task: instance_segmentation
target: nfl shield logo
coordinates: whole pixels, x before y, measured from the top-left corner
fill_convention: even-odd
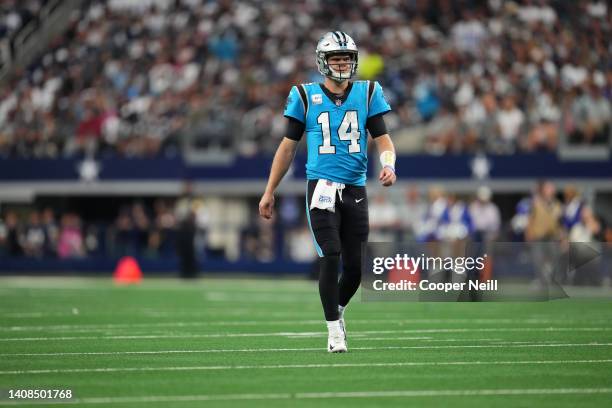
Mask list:
[[[335,101],[336,106],[341,106],[342,102],[340,99],[336,99],[336,103]]]

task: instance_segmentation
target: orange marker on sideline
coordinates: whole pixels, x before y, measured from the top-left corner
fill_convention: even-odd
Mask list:
[[[140,283],[142,280],[142,272],[138,263],[136,259],[130,256],[125,256],[120,259],[113,275],[113,280],[117,283],[123,284]]]

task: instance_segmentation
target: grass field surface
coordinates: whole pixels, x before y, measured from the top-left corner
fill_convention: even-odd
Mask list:
[[[315,282],[277,279],[207,279],[185,282],[169,279],[148,279],[136,286],[117,286],[108,280],[77,278],[0,278],[0,388],[3,394],[0,406],[37,406],[55,403],[61,406],[158,407],[338,407],[438,406],[449,407],[612,407],[612,302],[608,293],[597,290],[597,298],[573,298],[537,303],[439,303],[361,302],[358,295],[346,311],[349,353],[331,355],[325,351],[327,335]],[[54,400],[22,401],[6,398],[9,389],[70,389],[75,397],[70,402]]]

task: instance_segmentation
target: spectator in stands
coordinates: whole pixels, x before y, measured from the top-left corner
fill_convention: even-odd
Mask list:
[[[514,96],[504,96],[501,109],[497,114],[497,127],[498,129],[497,136],[492,143],[496,152],[509,154],[514,152],[522,134],[525,121],[525,115],[516,105]]]
[[[421,223],[419,223],[420,228],[416,232],[417,240],[420,242],[435,242],[441,240],[440,228],[444,217],[448,210],[448,203],[445,191],[441,186],[432,186],[428,192],[428,205]]]
[[[20,244],[23,249],[25,256],[39,258],[44,255],[46,244],[46,236],[45,231],[40,219],[39,211],[33,210],[29,214],[27,224],[24,226],[23,231],[20,237]]]
[[[162,255],[169,256],[175,253],[176,225],[176,217],[167,201],[162,199],[157,199],[154,203],[154,211],[155,215],[154,224],[154,231],[156,230],[160,232],[160,241],[159,250]]]
[[[562,207],[556,197],[556,187],[552,182],[548,181],[539,182],[537,192],[532,201],[530,215],[526,231],[526,237],[528,241],[558,241],[561,237],[561,231],[560,224],[562,213]]]
[[[518,18],[532,27],[537,27],[537,25],[541,23],[547,26],[551,26],[556,22],[557,18],[555,10],[545,1],[525,0],[523,4],[518,7]]]
[[[443,154],[453,152],[460,152],[464,148],[461,137],[458,131],[460,123],[454,113],[443,107],[427,127],[427,139],[425,147],[426,152],[433,154]]]
[[[404,199],[397,207],[400,221],[400,225],[403,233],[402,240],[406,242],[412,241],[416,239],[417,233],[420,229],[427,209],[427,204],[424,200],[418,186],[413,185],[406,188]]]
[[[161,245],[162,247],[162,234],[158,229],[154,229],[150,231],[147,237],[147,244],[143,252],[143,257],[151,259],[158,259],[162,254]]]
[[[478,90],[474,90],[472,86],[468,83],[467,87],[462,88],[464,95],[460,95],[461,91],[458,92],[455,99],[459,109],[458,114],[459,126],[461,138],[457,138],[456,144],[460,144],[460,150],[470,151],[483,150],[484,146],[481,136],[480,128],[482,127],[486,118],[486,111],[483,103],[483,99]]]
[[[517,204],[515,208],[515,213],[510,221],[510,225],[512,234],[512,240],[520,242],[526,241],[525,234],[526,229],[529,222],[529,217],[531,210],[532,197],[523,197]]]
[[[311,233],[309,228],[305,225],[294,229],[288,234],[288,248],[287,248],[290,259],[298,262],[311,263],[315,262],[317,258],[316,250],[315,250]]]
[[[570,133],[570,142],[578,144],[601,144],[609,142],[610,130],[610,126],[612,115],[610,103],[603,95],[602,91],[594,85],[591,85],[586,92],[583,88],[578,88],[577,93],[578,97],[572,101],[571,112],[574,123],[573,129]]]
[[[569,242],[591,242],[595,241],[601,230],[601,226],[591,208],[583,199],[580,195],[575,185],[567,185],[564,191],[564,199],[563,214],[561,218],[564,231]]]
[[[100,233],[96,225],[89,225],[85,228],[85,232],[83,242],[84,248],[87,256],[91,256],[95,257],[100,255],[101,246],[99,237]]]
[[[58,157],[84,151],[135,157],[175,154],[180,137],[202,149],[225,149],[249,155],[272,150],[283,135],[278,109],[290,83],[311,81],[312,71],[304,61],[312,37],[336,24],[332,18],[340,11],[337,5],[318,2],[302,4],[298,13],[291,2],[271,6],[252,0],[236,2],[164,2],[153,8],[148,2],[122,1],[84,1],[67,32],[26,71],[0,89],[0,154],[23,157]],[[442,151],[472,151],[474,140],[487,140],[485,150],[506,152],[554,148],[560,123],[574,110],[576,127],[567,126],[577,142],[599,142],[609,121],[610,75],[606,62],[609,58],[610,15],[605,3],[588,1],[531,1],[401,2],[373,7],[369,0],[351,2],[351,9],[340,28],[364,40],[362,77],[381,81],[398,117],[391,126],[407,128],[424,121],[446,126],[456,121],[466,125],[455,132],[444,132]],[[35,20],[41,2],[12,2],[0,12],[0,25],[12,30],[25,24],[26,18],[14,10],[28,9]],[[550,105],[564,112],[541,116],[539,94],[549,95]],[[489,102],[499,97],[504,108],[496,112]],[[589,99],[571,93],[571,89],[584,87]],[[484,118],[477,101],[483,94]],[[500,126],[491,132],[491,118]],[[374,55],[371,44],[382,44]],[[592,90],[591,82],[601,91]]]
[[[114,223],[111,241],[113,245],[113,251],[115,256],[136,255],[136,232],[132,218],[128,207],[121,207],[117,218]]]
[[[601,229],[601,225],[591,208],[581,196],[576,186],[569,185],[564,188],[564,203],[562,221],[564,229],[564,241],[563,250],[568,258],[569,266],[566,271],[560,271],[558,278],[562,281],[577,284],[599,284],[601,279],[600,267],[599,262],[602,258],[598,257],[597,262],[590,264],[585,259],[591,260],[593,251],[601,252],[597,242]]]
[[[194,210],[194,202],[195,198],[192,185],[186,182],[181,196],[177,201],[175,207],[175,214],[177,222],[176,251],[179,258],[179,271],[181,278],[188,279],[196,278],[199,272],[198,267],[195,244],[196,230],[196,214]]]
[[[477,191],[475,200],[470,204],[469,209],[470,214],[474,227],[474,239],[467,252],[471,257],[484,257],[484,268],[480,269],[475,269],[467,272],[468,279],[474,280],[485,281],[492,278],[492,267],[496,251],[493,245],[498,238],[501,227],[501,216],[498,206],[491,200],[492,194],[491,189],[487,186],[480,186]],[[479,292],[470,289],[470,298],[473,300],[479,300]]]
[[[469,54],[476,55],[480,53],[481,47],[488,34],[483,23],[482,15],[478,17],[477,12],[468,7],[467,7],[462,10],[462,18],[457,21],[452,27],[451,34],[456,49]]]
[[[501,218],[499,209],[495,203],[491,201],[492,192],[488,186],[482,186],[477,189],[476,199],[469,205],[469,210],[474,226],[474,240],[485,244],[482,249],[487,248],[490,243],[497,239],[501,225]]]
[[[60,223],[60,229],[58,243],[58,255],[61,259],[72,258],[80,258],[85,256],[85,250],[80,218],[76,214],[68,213],[62,216]]]
[[[602,262],[603,268],[602,275],[602,285],[607,288],[612,287],[612,224],[606,219],[602,219],[602,226],[600,234],[600,240],[602,243]]]
[[[23,251],[19,241],[19,237],[21,234],[22,227],[19,222],[19,219],[17,215],[14,211],[8,211],[5,216],[5,220],[6,238],[5,237],[6,253],[10,256],[15,257],[23,255]]]
[[[44,229],[45,237],[45,247],[44,251],[46,257],[53,257],[57,256],[57,249],[59,234],[59,228],[55,219],[55,215],[53,209],[49,207],[45,207],[42,212],[42,224]]]
[[[557,147],[559,136],[559,122],[561,118],[560,109],[556,104],[550,92],[546,90],[536,97],[535,104],[531,111],[530,118],[531,127],[526,142],[525,150],[529,151],[542,150],[554,151]]]
[[[594,104],[592,118],[592,124],[595,132],[594,143],[600,143],[609,145],[612,128],[611,126],[612,122],[612,105],[609,99],[605,97],[603,89],[593,84],[590,89],[591,93],[591,97]]]
[[[8,231],[3,219],[1,217],[0,219],[0,256],[6,256],[7,252],[7,241]]]
[[[445,212],[442,216],[439,228],[439,234],[443,241],[449,242],[453,244],[460,243],[464,243],[473,238],[474,227],[474,223],[469,210],[469,207],[452,192],[447,195],[447,207]]]
[[[481,99],[484,110],[482,120],[477,123],[476,128],[477,139],[476,140],[476,145],[480,150],[495,151],[495,148],[497,141],[496,135],[498,135],[498,116],[499,108],[497,98],[492,92],[484,93]]]
[[[556,187],[551,181],[541,181],[538,186],[537,191],[532,200],[529,218],[525,234],[526,240],[531,243],[530,248],[532,252],[534,269],[537,275],[537,283],[544,288],[550,283],[553,278],[554,274],[558,273],[558,263],[560,256],[560,247],[559,243],[562,237],[561,223],[562,211],[562,207],[556,197]]]
[[[272,262],[277,254],[275,250],[276,246],[274,230],[276,222],[276,218],[273,217],[271,220],[266,220],[261,217],[253,217],[253,223],[245,230],[244,249],[244,254],[247,259],[253,259],[262,262]]]
[[[572,235],[572,229],[581,223],[583,209],[586,208],[586,204],[579,193],[575,185],[567,185],[564,190],[564,202],[562,220],[562,224],[568,235]]]
[[[396,233],[401,223],[397,208],[388,198],[386,193],[382,191],[375,195],[372,201],[369,205],[370,239],[375,242],[393,242],[396,237]]]
[[[136,254],[139,254],[147,248],[149,240],[150,221],[142,202],[136,202],[132,205],[131,212],[131,218],[133,222],[134,230],[134,237]]]

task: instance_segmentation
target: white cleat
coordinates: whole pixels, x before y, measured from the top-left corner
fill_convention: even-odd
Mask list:
[[[331,353],[338,353],[347,352],[347,346],[344,337],[343,333],[339,333],[335,335],[328,335],[328,344],[327,351]]]

